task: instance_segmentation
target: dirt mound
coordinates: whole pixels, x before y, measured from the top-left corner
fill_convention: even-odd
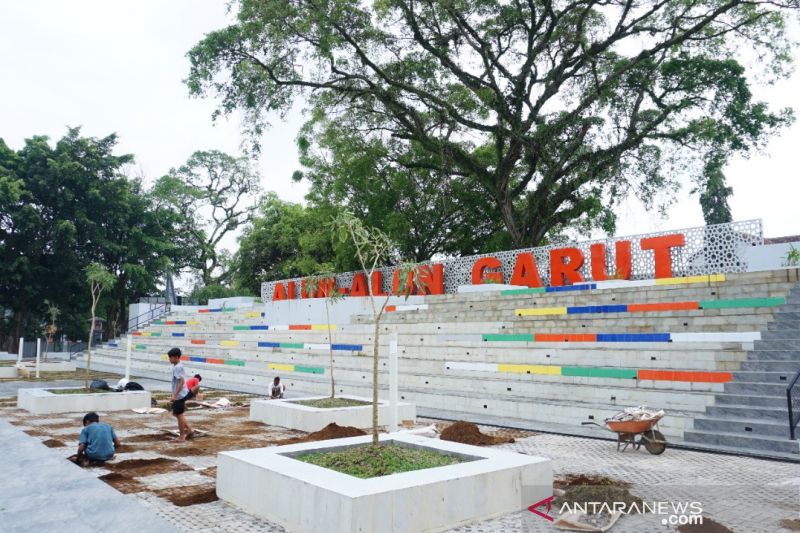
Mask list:
[[[107,463],[106,466],[111,470],[115,472],[126,472],[132,476],[138,477],[171,472],[192,470],[188,466],[176,460],[163,458],[156,458],[152,459],[133,459],[125,460],[115,463]]]
[[[463,421],[457,421],[446,428],[441,432],[440,439],[450,441],[473,445],[491,445],[507,443],[513,443],[515,438],[509,437],[487,435],[481,432],[475,424]]]
[[[304,436],[275,441],[275,445],[283,445],[343,438],[367,435],[363,430],[350,426],[340,426],[334,422],[327,425],[323,429],[313,433],[308,434]]]
[[[703,517],[703,524],[685,524],[678,527],[678,531],[681,533],[734,533],[732,530],[707,517]]]
[[[800,531],[800,519],[784,519],[778,524],[783,528],[792,531]]]
[[[146,487],[133,478],[117,472],[112,472],[98,477],[98,479],[102,480],[120,492],[127,494],[128,493],[142,492],[142,491],[146,490]]]
[[[212,483],[211,485],[187,486],[163,489],[152,491],[157,495],[168,500],[175,505],[182,507],[213,502],[219,499],[216,494],[216,487]]]
[[[582,486],[615,486],[623,488],[630,488],[630,483],[613,479],[606,476],[587,474],[566,474],[562,477],[554,479],[553,484],[554,488],[565,489],[569,487]]]
[[[50,448],[64,447],[67,445],[66,444],[59,440],[53,439],[47,439],[41,443]]]
[[[126,442],[138,443],[155,442],[162,442],[171,441],[174,437],[167,433],[151,433],[149,434],[144,434],[127,437],[125,439]]]

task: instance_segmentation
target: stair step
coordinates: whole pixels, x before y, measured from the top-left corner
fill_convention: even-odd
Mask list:
[[[724,432],[734,434],[752,435],[759,436],[782,437],[788,439],[790,435],[788,418],[788,414],[785,420],[765,419],[729,418],[709,418],[703,417],[694,419],[694,429],[700,431]]]
[[[782,320],[775,318],[777,319],[767,325],[767,331],[800,331],[800,320]]]
[[[784,371],[745,370],[733,372],[733,378],[734,382],[751,383],[781,384],[787,387],[794,377],[795,372]]]
[[[780,372],[789,373],[793,375],[800,371],[800,360],[796,361],[753,360],[746,360],[741,363],[740,367],[742,371],[757,371]]]
[[[769,361],[789,361],[800,362],[800,350],[794,350],[776,349],[772,350],[766,349],[760,349],[756,349],[748,352],[748,360]]]
[[[786,330],[769,330],[762,332],[761,339],[763,341],[792,340],[800,341],[800,331],[791,329]]]
[[[774,351],[778,350],[783,351],[795,351],[800,349],[800,338],[796,339],[763,340],[754,340],[754,351]],[[778,333],[777,331],[772,333]]]
[[[745,419],[756,420],[763,420],[784,422],[788,425],[788,413],[786,407],[780,408],[776,407],[758,406],[735,404],[729,404],[727,405],[720,405],[708,406],[706,410],[709,417],[715,419],[726,419],[741,420]]]
[[[766,396],[778,396],[785,395],[785,391],[788,384],[770,383],[751,382],[733,381],[724,384],[724,392],[732,394],[754,394]]]
[[[765,395],[743,394],[719,394],[715,395],[715,404],[719,406],[736,405],[742,405],[752,407],[786,408],[786,398],[785,391],[783,395]]]
[[[696,443],[708,445],[756,451],[774,452],[790,454],[800,460],[800,441],[786,438],[724,432],[693,430],[684,432],[684,440],[686,444]]]

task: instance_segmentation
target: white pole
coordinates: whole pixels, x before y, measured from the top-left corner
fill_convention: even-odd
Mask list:
[[[390,340],[389,361],[390,365],[389,369],[390,379],[390,432],[394,432],[398,431],[399,420],[398,419],[398,339],[396,331],[392,336]]]
[[[18,356],[17,365],[21,364],[23,356],[24,344],[24,337],[21,337],[20,339],[18,351]]]
[[[36,352],[36,378],[39,379],[40,377],[40,365],[41,343],[41,339],[37,337]]]
[[[125,367],[125,377],[126,383],[130,378],[130,367],[132,344],[132,337],[129,332],[127,336],[126,362]]]

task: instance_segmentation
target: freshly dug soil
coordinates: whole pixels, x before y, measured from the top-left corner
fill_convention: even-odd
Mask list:
[[[707,517],[703,517],[703,524],[685,524],[678,527],[678,531],[681,533],[734,533],[732,530]]]
[[[24,433],[28,434],[30,436],[47,436],[47,433],[41,430],[36,429],[32,429],[30,430],[24,430]]]
[[[486,435],[480,432],[479,428],[475,424],[463,421],[457,421],[446,428],[441,432],[440,439],[450,441],[473,445],[491,445],[507,443],[513,443],[515,438],[507,437]]]
[[[577,474],[567,474],[553,481],[554,488],[563,490],[564,494],[556,498],[553,503],[558,507],[565,503],[574,504],[583,504],[589,502],[605,502],[611,505],[615,502],[624,502],[628,505],[637,504],[641,509],[642,499],[629,492],[630,483],[613,479],[606,476]]]
[[[149,476],[149,475],[179,471],[184,471],[191,470],[190,467],[176,460],[163,458],[155,458],[153,459],[131,459],[105,465],[111,470],[115,472],[124,472],[133,477]]]
[[[562,477],[554,479],[553,484],[554,488],[565,489],[569,487],[580,486],[615,486],[628,489],[631,485],[627,482],[613,479],[606,476],[587,474],[567,474]]]
[[[67,445],[66,444],[59,440],[55,439],[48,439],[42,442],[42,443],[46,446],[50,448],[65,447]]]
[[[779,524],[782,528],[792,531],[800,531],[800,519],[782,519]]]
[[[191,486],[176,487],[156,490],[153,493],[168,500],[175,505],[181,507],[213,502],[219,499],[216,494],[216,487],[213,483],[209,485]]]
[[[172,435],[165,433],[152,433],[148,434],[137,435],[124,438],[126,442],[138,443],[157,442],[165,442],[170,441],[174,438]]]
[[[317,441],[358,436],[367,435],[363,430],[350,426],[340,426],[334,422],[329,424],[319,431],[311,433],[301,437],[296,437],[275,441],[274,444],[279,445],[283,445]]]
[[[205,449],[193,446],[181,446],[179,447],[170,448],[160,451],[164,454],[173,457],[177,457],[198,456],[210,454]]]
[[[112,472],[98,477],[99,479],[105,482],[120,492],[127,494],[130,493],[141,492],[146,490],[145,486],[132,477],[116,472]]]

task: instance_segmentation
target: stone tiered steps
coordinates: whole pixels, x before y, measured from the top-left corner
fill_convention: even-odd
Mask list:
[[[692,421],[703,413],[711,420],[731,411],[711,411],[716,407],[742,405],[740,398],[760,398],[746,392],[735,393],[728,386],[744,386],[771,378],[768,372],[782,372],[784,360],[777,356],[763,360],[768,367],[742,367],[754,342],[668,342],[616,343],[482,341],[474,334],[616,332],[731,332],[772,331],[774,306],[661,312],[651,314],[615,313],[525,317],[515,316],[516,308],[776,297],[785,296],[796,280],[781,272],[732,275],[724,282],[528,295],[464,294],[426,298],[427,310],[390,313],[384,319],[383,333],[398,332],[401,349],[401,396],[417,404],[421,415],[455,417],[562,433],[586,434],[579,421],[590,419],[600,420],[624,406],[644,404],[669,410],[662,429],[672,441],[681,442],[685,431],[699,431]],[[246,366],[186,363],[203,374],[207,385],[246,390],[263,390],[276,371],[268,369],[266,363],[313,365],[327,369],[327,350],[257,348],[258,341],[327,343],[327,331],[234,330],[234,326],[287,323],[279,318],[248,317],[248,312],[201,314],[174,314],[167,320],[194,320],[199,324],[189,327],[151,325],[146,331],[160,333],[161,337],[134,337],[147,349],[133,351],[134,374],[162,378],[169,368],[160,356],[175,343],[192,355],[240,360]],[[515,364],[667,369],[707,371],[738,371],[736,381],[728,384],[592,378],[445,369],[445,361]],[[335,352],[337,388],[344,392],[365,395],[370,391],[372,326],[367,317],[360,317],[354,325],[340,325],[334,333],[334,343],[363,344],[361,352]],[[290,390],[305,393],[325,393],[330,385],[328,375],[279,371]],[[117,368],[124,364],[124,340],[117,349],[98,348],[95,362]],[[381,391],[387,391],[386,359],[381,362]],[[388,335],[383,336],[382,355],[387,356]],[[206,345],[191,345],[190,338],[205,339]],[[222,345],[225,340],[238,340],[239,346]],[[751,420],[757,413],[744,413],[743,420]],[[777,348],[762,351],[766,354],[785,351]],[[766,402],[767,411],[781,408]],[[186,337],[172,337],[173,332],[184,332]],[[722,449],[729,445],[711,444],[711,448]]]
[[[789,429],[786,388],[800,368],[800,286],[795,286],[786,297],[786,304],[778,310],[762,335],[762,339],[754,342],[754,349],[748,352],[747,360],[741,363],[741,370],[733,372],[734,381],[726,384],[723,392],[715,395],[715,405],[707,407],[705,416],[696,418],[694,430],[685,432],[686,443],[712,447],[733,447],[753,453],[800,459],[800,442],[789,440]]]

